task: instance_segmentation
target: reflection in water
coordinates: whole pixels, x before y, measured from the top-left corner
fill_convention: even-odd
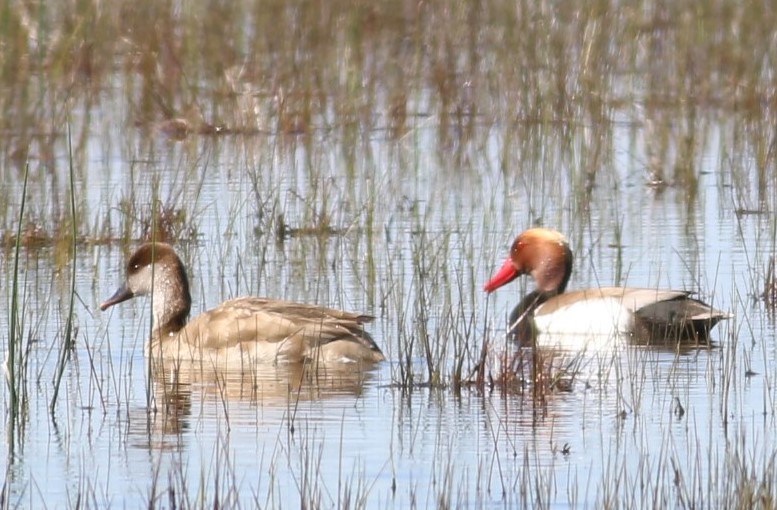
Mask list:
[[[523,393],[531,391],[535,398],[543,401],[548,392],[565,392],[593,387],[601,388],[613,383],[625,373],[630,373],[630,366],[635,356],[653,355],[674,358],[714,347],[713,342],[701,343],[690,341],[679,341],[674,338],[657,339],[653,337],[631,333],[573,335],[543,333],[537,337],[535,347],[518,347],[505,353],[500,360],[500,380],[502,387]]]
[[[353,364],[302,364],[262,365],[250,373],[232,370],[219,370],[194,362],[161,362],[153,364],[151,387],[153,401],[147,416],[144,410],[137,410],[144,416],[135,416],[130,423],[130,430],[138,437],[148,441],[147,447],[165,449],[179,447],[178,437],[192,428],[193,409],[203,403],[203,412],[215,412],[222,409],[225,428],[229,429],[230,408],[236,404],[287,409],[294,409],[300,402],[323,400],[346,396],[360,396],[366,383],[374,377],[374,369],[362,369]]]

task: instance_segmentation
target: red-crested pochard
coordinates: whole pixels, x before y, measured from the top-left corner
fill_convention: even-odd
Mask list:
[[[557,231],[541,228],[532,228],[519,235],[513,243],[509,256],[497,273],[486,283],[484,290],[489,293],[523,275],[531,275],[538,287],[522,299],[510,315],[510,334],[527,346],[539,335],[599,335],[632,334],[637,341],[666,343],[691,341],[703,344],[708,341],[709,332],[720,320],[730,318],[729,314],[690,297],[690,292],[647,288],[607,287],[564,292],[572,272],[573,256],[565,237]]]
[[[227,301],[187,322],[191,306],[191,298],[188,279],[182,262],[170,245],[158,242],[144,244],[130,257],[126,270],[126,281],[112,296],[99,306],[103,310],[136,296],[151,295],[153,302],[153,323],[151,337],[146,345],[146,355],[163,360],[206,360],[230,366],[254,362],[303,362],[308,360],[330,362],[378,362],[386,359],[370,335],[362,327],[374,317],[306,304],[255,297],[243,297]]]

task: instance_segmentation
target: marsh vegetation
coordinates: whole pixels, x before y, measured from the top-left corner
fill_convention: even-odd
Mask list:
[[[2,508],[209,507],[647,507],[772,508],[776,506],[775,278],[777,141],[777,9],[755,1],[645,2],[622,6],[606,2],[204,2],[184,7],[174,2],[109,1],[7,2],[0,8],[0,242],[0,320],[5,363],[3,458],[7,458],[0,498]],[[96,307],[119,282],[127,254],[148,238],[173,243],[191,272],[194,313],[247,293],[361,311],[378,317],[370,330],[390,361],[364,372],[273,367],[249,375],[149,374],[142,347],[149,330],[148,302],[103,315]],[[520,297],[516,290],[486,298],[481,288],[520,230],[542,224],[565,232],[576,255],[571,286],[632,285],[688,289],[736,317],[714,330],[712,347],[684,350],[626,346],[586,355],[536,357],[505,340],[507,314]]]

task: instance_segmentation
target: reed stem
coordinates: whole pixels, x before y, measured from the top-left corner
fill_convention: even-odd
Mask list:
[[[68,127],[68,142],[70,193],[71,231],[71,281],[68,312],[66,323],[64,338],[61,347],[53,383],[54,389],[49,410],[53,420],[62,378],[69,358],[69,354],[74,344],[73,331],[73,320],[75,300],[77,233],[77,219],[75,203],[75,182],[73,159],[71,132],[69,124]]]
[[[17,426],[23,401],[20,397],[22,371],[23,365],[21,343],[22,337],[19,324],[19,301],[18,297],[19,279],[19,260],[22,235],[22,229],[26,200],[29,172],[29,162],[25,166],[20,207],[17,226],[14,255],[14,260],[11,290],[11,299],[8,342],[8,355],[6,365],[10,404],[9,408],[7,430],[9,450],[8,455],[9,460],[13,458]]]

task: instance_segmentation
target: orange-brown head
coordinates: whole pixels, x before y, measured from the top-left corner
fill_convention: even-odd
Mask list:
[[[540,228],[533,228],[525,231],[517,237],[512,246],[509,256],[500,269],[484,286],[484,290],[490,293],[520,276],[527,274],[531,275],[537,284],[537,290],[544,294],[556,294],[564,292],[571,273],[573,262],[572,253],[563,235],[555,230]]]

